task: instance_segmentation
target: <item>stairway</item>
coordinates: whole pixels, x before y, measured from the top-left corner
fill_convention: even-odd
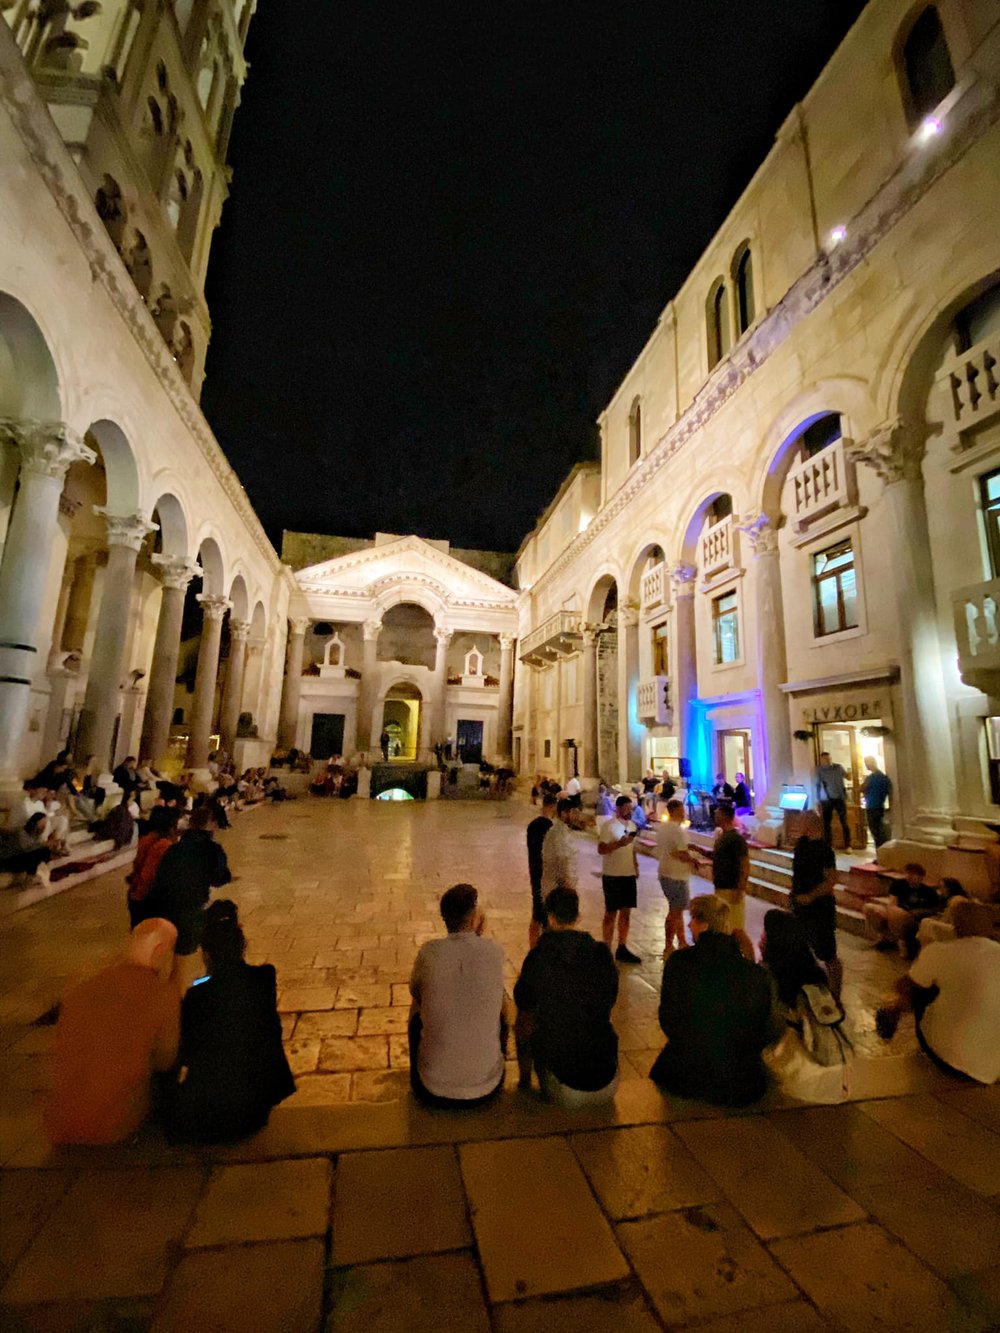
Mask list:
[[[135,855],[135,846],[117,849],[111,840],[98,841],[87,829],[71,831],[67,840],[69,850],[66,856],[54,859],[40,866],[38,874],[29,878],[4,872],[0,874],[0,918],[6,917],[21,909],[65,891],[80,883],[131,863]]]

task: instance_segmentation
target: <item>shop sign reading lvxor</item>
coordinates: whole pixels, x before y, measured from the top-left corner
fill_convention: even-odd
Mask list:
[[[819,723],[848,722],[881,719],[883,711],[881,701],[877,698],[866,702],[850,702],[802,708],[802,716],[806,722],[815,724]]]

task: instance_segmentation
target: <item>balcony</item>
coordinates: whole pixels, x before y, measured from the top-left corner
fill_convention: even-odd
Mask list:
[[[637,688],[637,717],[651,725],[671,725],[673,720],[673,712],[670,701],[670,679],[666,676],[657,676],[639,682]]]
[[[838,439],[816,454],[794,465],[789,471],[788,480],[791,486],[790,505],[792,524],[799,532],[816,519],[836,509],[857,504],[856,466],[846,457],[843,439]]]
[[[736,566],[738,557],[738,534],[734,527],[732,515],[729,515],[707,529],[702,537],[701,548],[701,572],[703,580],[709,581],[718,575]]]
[[[942,386],[946,420],[960,434],[979,426],[1000,413],[1000,335],[993,334],[947,362],[938,378],[938,384]]]
[[[951,595],[953,605],[955,630],[959,654],[959,669],[964,682],[989,694],[998,693],[1000,667],[1000,579],[994,579],[953,591]]]
[[[580,650],[582,639],[580,628],[581,617],[579,612],[559,611],[548,618],[521,640],[519,658],[524,663],[537,666],[546,665]]]
[[[668,582],[667,567],[663,561],[650,568],[641,578],[640,596],[642,612],[645,613],[664,604],[667,600],[667,590]]]

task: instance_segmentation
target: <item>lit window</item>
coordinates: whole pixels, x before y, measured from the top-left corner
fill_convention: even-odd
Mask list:
[[[823,636],[858,627],[856,573],[851,540],[845,540],[830,548],[813,556],[813,579],[816,636]]]
[[[745,333],[753,322],[755,314],[755,304],[753,282],[753,267],[751,251],[748,245],[743,247],[735,266],[735,274],[738,324],[740,334]]]
[[[738,594],[734,591],[715,598],[712,603],[714,654],[715,663],[720,665],[737,661],[739,656]]]
[[[954,71],[946,39],[937,9],[932,4],[923,10],[911,27],[902,48],[902,71],[906,82],[907,114],[912,127],[926,119],[952,90],[955,84]]]
[[[980,478],[981,501],[987,541],[991,574],[995,578],[1000,578],[1000,469],[991,472]]]
[[[728,296],[724,280],[720,277],[711,291],[707,306],[708,359],[710,370],[728,353],[731,343],[729,308]]]
[[[668,628],[666,624],[655,626],[652,633],[653,676],[669,676],[669,651]]]

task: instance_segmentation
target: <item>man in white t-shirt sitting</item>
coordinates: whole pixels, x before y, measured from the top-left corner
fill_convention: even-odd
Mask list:
[[[685,810],[683,801],[674,797],[667,802],[667,820],[657,824],[657,847],[659,880],[667,905],[664,958],[670,957],[676,939],[678,948],[689,947],[685,932],[684,913],[690,904],[690,877],[693,869],[703,864],[689,849],[687,831],[684,826]]]
[[[574,809],[582,809],[582,786],[578,777],[574,774],[567,782],[564,790],[566,796],[571,802]]]
[[[449,934],[421,945],[409,980],[412,1002],[409,1026],[411,1086],[415,1096],[427,1105],[447,1107],[467,1107],[481,1104],[501,1090],[504,1077],[504,954],[498,943],[481,937],[486,919],[478,907],[478,891],[470,884],[458,884],[448,889],[441,898],[440,911]]]
[[[991,1085],[1000,1079],[1000,942],[990,937],[993,929],[993,909],[987,904],[964,899],[952,908],[956,939],[926,945],[912,965],[908,976],[897,982],[897,993],[877,1011],[877,1029],[885,1039],[893,1035],[901,1014],[911,1008],[917,1016],[917,1036],[925,1053],[944,1071]]]
[[[616,799],[616,815],[600,824],[598,834],[598,851],[602,858],[602,886],[605,902],[605,911],[602,930],[604,942],[611,949],[617,923],[618,935],[618,946],[614,953],[617,962],[640,964],[641,958],[628,949],[627,942],[630,925],[630,913],[637,903],[638,864],[635,843],[638,829],[632,819],[632,799],[624,794]]]

